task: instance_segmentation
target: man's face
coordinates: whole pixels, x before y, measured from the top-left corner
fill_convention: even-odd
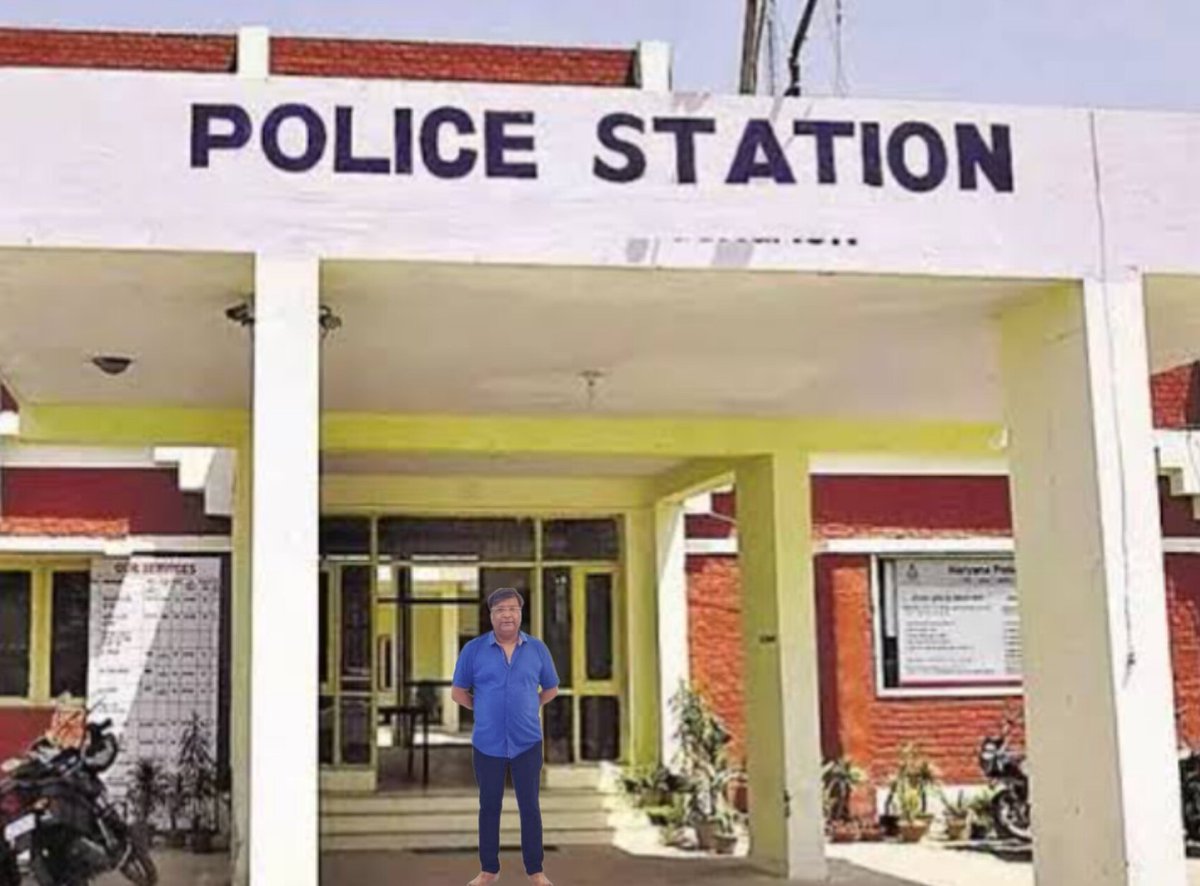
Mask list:
[[[509,636],[515,635],[521,624],[522,614],[521,603],[515,598],[509,598],[497,602],[490,612],[493,629],[500,635]]]

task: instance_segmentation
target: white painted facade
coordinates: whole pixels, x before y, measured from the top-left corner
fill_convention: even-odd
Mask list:
[[[291,591],[315,585],[320,406],[318,306],[331,280],[375,280],[373,315],[403,328],[433,308],[413,292],[385,300],[410,269],[471,294],[502,280],[495,297],[514,300],[546,280],[546,299],[584,300],[592,285],[628,296],[628,290],[695,312],[732,290],[726,314],[766,315],[766,293],[790,303],[798,335],[857,342],[803,365],[803,347],[763,365],[762,383],[795,382],[760,411],[795,417],[819,414],[821,386],[802,383],[828,370],[842,407],[856,416],[901,421],[1002,418],[1014,482],[1032,763],[1036,779],[1039,882],[1059,886],[1175,886],[1183,881],[1161,564],[1146,376],[1200,351],[1200,167],[1200,116],[816,99],[776,100],[664,93],[661,52],[644,47],[646,91],[269,78],[251,53],[242,77],[129,72],[0,70],[0,101],[8,122],[0,148],[0,281],[32,255],[61,250],[187,254],[191,269],[220,265],[206,311],[237,301],[247,261],[253,260],[253,556],[249,724],[235,726],[235,741],[249,740],[249,880],[310,886],[317,878],[317,814],[315,606],[288,606]],[[797,511],[809,454],[769,452],[738,468],[758,524],[741,539],[753,549],[762,622],[747,627],[751,680],[779,703],[770,734],[751,735],[752,784],[768,797],[770,773],[782,772],[781,795],[758,804],[753,825],[777,850],[762,865],[790,878],[823,877],[817,732],[813,612],[782,592],[810,586],[807,513]],[[728,182],[749,131],[774,131],[794,181]],[[964,162],[958,127],[966,126],[1011,150],[1011,190]],[[14,392],[66,403],[72,380],[39,368],[62,357],[37,353],[11,371]],[[600,142],[605,120],[645,154],[645,173],[624,184],[605,180],[595,170],[627,166],[630,157]],[[460,177],[435,177],[415,133],[438,108],[454,107],[457,132],[440,125],[427,151],[437,163],[472,167]],[[363,372],[331,383],[331,402],[388,411]],[[151,314],[164,291],[140,292],[137,269],[106,280],[104,294]],[[900,186],[894,166],[930,178],[930,132],[948,148],[943,182],[925,193]],[[660,513],[661,569],[677,570],[683,551],[680,510]],[[817,137],[795,135],[797,120],[841,124],[823,184]],[[692,170],[662,119],[701,120]],[[33,324],[37,307],[21,287],[0,289],[0,310]],[[286,172],[267,161],[262,131],[273,110],[280,125],[267,139],[286,164],[319,154],[309,170]],[[869,140],[900,132],[917,132],[879,172]],[[513,404],[539,406],[533,381],[489,393]],[[398,108],[414,125],[411,159],[395,143]],[[377,172],[334,172],[341,107],[343,166],[373,160]],[[122,402],[153,403],[148,381],[132,380]],[[612,318],[617,334],[650,353],[656,345]],[[0,353],[26,353],[11,327],[0,333]],[[165,351],[187,350],[186,330],[169,328]],[[719,416],[738,412],[717,398],[694,406]],[[184,366],[174,379],[186,388],[204,375]],[[679,586],[666,578],[661,592],[678,606]],[[241,44],[261,51],[262,34],[244,32]],[[340,307],[348,316],[365,303],[347,295]],[[1096,740],[1080,755],[1079,724]],[[487,136],[488,112],[509,114]],[[488,137],[495,169],[523,172],[488,176]],[[760,377],[748,374],[742,388],[752,397]],[[631,398],[630,411],[663,409]],[[682,671],[677,650],[665,675]],[[754,354],[729,353],[732,367]],[[765,163],[761,143],[748,160]]]

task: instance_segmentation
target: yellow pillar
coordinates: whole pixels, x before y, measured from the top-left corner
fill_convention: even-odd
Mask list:
[[[655,514],[653,508],[639,508],[625,514],[625,594],[627,618],[625,659],[629,731],[625,756],[632,763],[652,763],[658,760],[659,729],[658,702],[658,663],[655,572]]]
[[[827,876],[822,819],[817,638],[813,584],[810,494],[807,457],[799,452],[782,452],[745,459],[736,468],[738,507],[739,560],[743,599],[743,638],[745,649],[746,723],[751,838],[750,861],[766,871],[789,879],[820,880]]]
[[[249,859],[250,715],[251,560],[251,454],[249,444],[244,444],[237,449],[234,485],[234,498],[231,615],[231,748],[233,827],[230,849],[234,884],[245,886],[249,883]]]

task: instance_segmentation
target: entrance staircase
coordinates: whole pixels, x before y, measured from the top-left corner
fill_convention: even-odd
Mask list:
[[[369,851],[392,850],[427,851],[475,849],[478,844],[478,794],[475,788],[454,787],[366,792],[324,792],[320,800],[321,851]],[[548,767],[540,794],[543,825],[543,842],[546,847],[573,845],[614,845],[620,835],[652,829],[643,814],[628,808],[617,786],[615,766],[585,767]],[[501,848],[520,848],[519,814],[512,788],[506,789],[501,820]]]

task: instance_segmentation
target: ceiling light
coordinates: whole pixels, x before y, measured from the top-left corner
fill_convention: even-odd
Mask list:
[[[118,355],[97,355],[92,358],[91,362],[100,370],[107,375],[114,376],[121,375],[131,366],[134,361],[132,358]]]

